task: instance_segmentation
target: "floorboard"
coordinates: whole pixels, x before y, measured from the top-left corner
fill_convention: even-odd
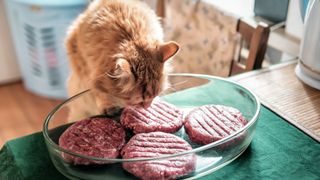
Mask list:
[[[10,84],[8,85],[0,86],[0,95],[1,99],[0,104],[0,148],[6,141],[36,132],[42,130],[42,125],[46,116],[52,108],[61,102],[61,100],[53,100],[43,97],[34,94],[26,90],[21,82]]]

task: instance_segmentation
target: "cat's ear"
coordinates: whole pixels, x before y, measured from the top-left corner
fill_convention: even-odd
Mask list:
[[[118,58],[115,63],[113,71],[109,74],[108,72],[108,76],[112,77],[113,78],[126,78],[130,76],[131,72],[130,64],[129,63],[126,59],[120,58]]]
[[[161,53],[163,59],[162,59],[164,63],[166,61],[177,53],[179,49],[179,45],[175,42],[174,41],[170,41],[168,42],[162,43],[159,48],[160,53]]]

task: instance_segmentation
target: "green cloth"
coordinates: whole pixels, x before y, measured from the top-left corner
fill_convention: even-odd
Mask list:
[[[237,159],[228,165],[213,173],[202,178],[203,180],[216,179],[291,179],[297,179],[301,180],[314,179],[320,179],[320,144],[266,108],[262,107],[260,116],[254,138],[251,144],[245,152]],[[43,137],[41,133],[37,133],[10,141],[6,143],[0,152],[0,180],[11,179],[17,179],[48,180],[52,179],[57,180],[61,180],[65,179],[54,167],[49,157]]]
[[[41,131],[38,133],[32,134],[24,137],[9,141],[4,146],[0,152],[0,180],[18,180],[22,179],[39,180],[60,180],[67,179],[61,174],[56,170],[49,156],[45,142]]]

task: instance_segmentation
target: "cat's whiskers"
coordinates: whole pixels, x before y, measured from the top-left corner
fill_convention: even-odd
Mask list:
[[[184,84],[188,82],[189,81],[185,80],[184,81],[173,83],[175,84],[169,84],[169,86],[175,86]]]
[[[178,91],[175,87],[179,86],[177,85],[182,85],[188,82],[186,79],[185,81],[177,82],[173,84],[169,84],[167,88],[165,89],[160,93],[159,92],[159,96],[166,95],[167,95],[168,92],[176,92]]]

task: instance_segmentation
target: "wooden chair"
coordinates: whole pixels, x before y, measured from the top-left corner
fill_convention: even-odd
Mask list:
[[[163,21],[165,17],[165,0],[157,0],[156,9],[156,15],[157,13],[158,17],[162,18],[160,20],[163,25],[164,21]]]
[[[240,42],[235,54],[235,59],[231,63],[230,71],[229,76],[256,69],[260,69],[262,66],[262,62],[263,62],[267,46],[268,38],[269,37],[270,29],[267,24],[261,22],[256,25],[256,28],[240,18],[237,25],[237,31],[240,35]]]
[[[249,24],[244,19],[239,19],[237,25],[237,32],[239,33],[240,37],[239,45],[236,49],[234,58],[231,63],[229,74],[229,76],[256,69],[260,69],[262,67],[262,63],[264,59],[265,54],[270,30],[269,26],[265,23],[261,22],[257,24],[253,25]],[[156,9],[157,15],[161,18],[161,22],[164,23],[163,19],[165,18],[165,0],[157,0],[157,4]]]

